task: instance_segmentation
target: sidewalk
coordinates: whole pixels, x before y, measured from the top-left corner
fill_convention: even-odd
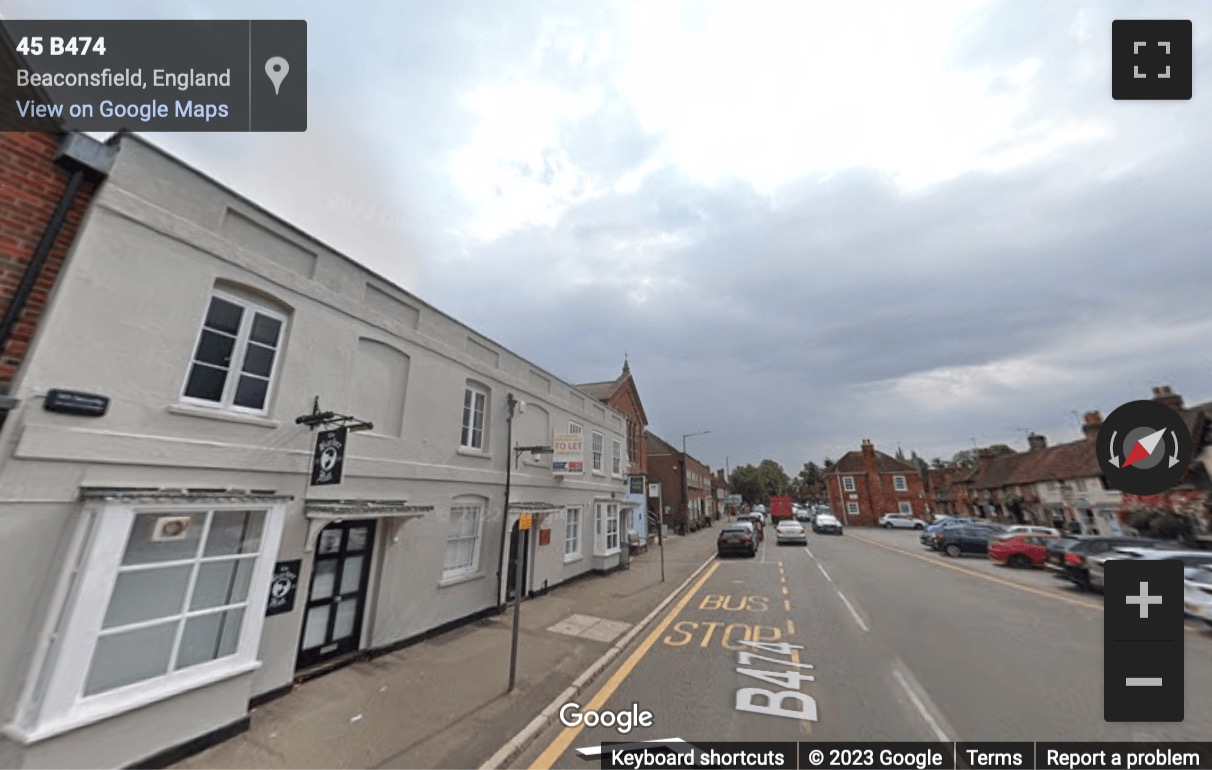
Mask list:
[[[291,693],[253,709],[249,731],[176,764],[174,768],[479,768],[611,648],[612,643],[648,615],[714,554],[717,526],[684,536],[672,535],[665,540],[665,582],[660,582],[660,549],[654,545],[632,557],[630,569],[580,580],[522,603],[516,684],[513,693],[507,693],[513,610],[374,659],[353,664],[295,687]],[[576,615],[615,622],[594,624],[589,618],[569,618]]]

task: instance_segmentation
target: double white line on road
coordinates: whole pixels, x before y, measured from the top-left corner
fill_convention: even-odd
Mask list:
[[[849,611],[859,627],[864,632],[869,632],[869,628],[854,606],[844,594],[835,585],[835,591],[840,599]],[[824,568],[822,564],[815,558],[809,549],[805,547],[805,551],[814,561],[819,570],[829,583],[834,584],[833,579]]]

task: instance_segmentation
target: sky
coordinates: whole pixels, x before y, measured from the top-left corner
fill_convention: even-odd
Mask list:
[[[4,18],[249,18],[305,18],[308,22],[309,129],[299,134],[151,134],[150,140],[510,349],[571,383],[613,379],[627,356],[653,431],[675,445],[687,433],[690,453],[718,468],[775,459],[794,475],[805,462],[835,459],[870,438],[878,449],[945,458],[971,446],[1005,443],[1025,450],[1029,431],[1056,443],[1080,438],[1080,414],[1151,396],[1153,386],[1169,385],[1190,403],[1212,401],[1212,250],[1212,6],[1197,2],[1083,0],[612,2],[257,2],[0,1]],[[1194,20],[1194,99],[1182,102],[1114,102],[1110,92],[1111,22],[1128,17]]]

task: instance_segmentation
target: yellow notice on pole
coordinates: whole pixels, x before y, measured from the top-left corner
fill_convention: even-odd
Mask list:
[[[532,526],[532,514],[528,513],[521,513],[519,519],[519,529],[524,530],[529,530]]]

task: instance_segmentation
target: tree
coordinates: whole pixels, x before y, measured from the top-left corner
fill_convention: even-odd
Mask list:
[[[941,469],[945,468],[945,464],[943,460],[938,457],[934,457],[930,462],[931,467],[935,469]]]
[[[797,479],[804,496],[801,502],[822,502],[826,496],[825,476],[823,470],[812,461],[805,463]]]
[[[979,463],[979,458],[982,453],[987,451],[996,456],[1015,454],[1015,450],[1007,445],[1003,444],[995,444],[984,448],[973,449],[969,450],[962,450],[953,456],[952,461],[954,464],[961,465],[968,467],[973,467]]]
[[[729,479],[733,494],[741,495],[745,503],[751,505],[760,502],[762,490],[758,474],[758,468],[752,465],[744,465],[733,469]]]
[[[775,496],[785,496],[790,486],[790,479],[780,464],[772,460],[761,460],[757,469],[759,482],[763,495],[762,504],[769,503],[769,498]]]

